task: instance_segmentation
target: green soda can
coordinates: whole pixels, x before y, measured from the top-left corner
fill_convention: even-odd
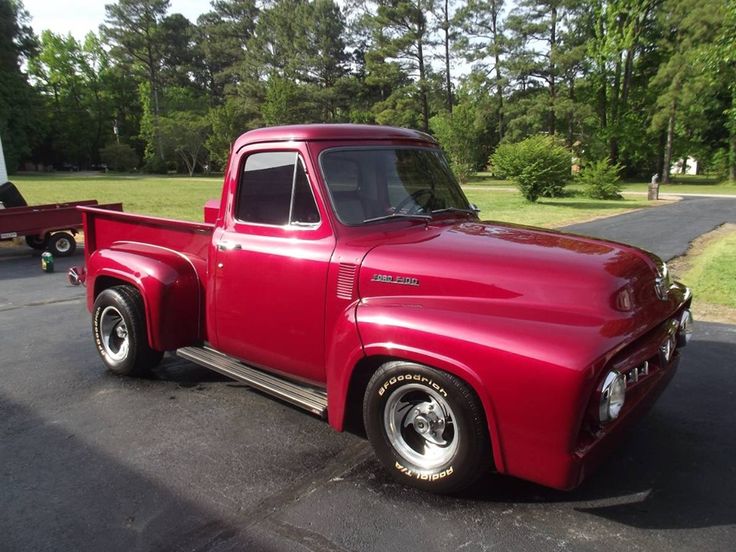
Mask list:
[[[41,267],[44,272],[50,272],[48,273],[54,272],[54,259],[53,254],[47,251],[41,254]]]

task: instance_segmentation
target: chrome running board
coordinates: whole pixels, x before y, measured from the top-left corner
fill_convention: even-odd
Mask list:
[[[180,357],[244,383],[253,388],[299,407],[326,419],[327,407],[327,396],[324,391],[276,376],[246,365],[229,356],[207,347],[185,347],[177,350],[176,354]]]

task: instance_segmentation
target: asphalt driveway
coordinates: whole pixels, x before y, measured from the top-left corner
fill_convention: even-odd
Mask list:
[[[361,436],[334,433],[324,422],[189,363],[169,357],[150,379],[117,378],[103,371],[92,342],[82,290],[66,286],[62,271],[82,257],[57,261],[57,274],[40,272],[37,257],[21,248],[0,252],[0,550],[36,550],[339,551],[544,550],[732,550],[736,548],[736,434],[733,425],[736,326],[699,323],[696,338],[684,352],[680,370],[664,395],[612,458],[577,491],[561,493],[510,478],[491,476],[462,497],[431,496],[399,485],[386,476]],[[682,203],[573,227],[577,231],[638,243],[668,258],[684,249],[697,232],[711,230],[720,216],[701,223],[703,217],[721,209],[733,219],[735,201],[726,205],[690,198]]]
[[[727,222],[736,223],[736,197],[724,197],[718,198],[689,196],[676,203],[660,207],[640,210],[617,216],[569,226],[564,230],[599,237],[603,237],[639,246],[652,251],[667,260],[685,253],[691,241]]]

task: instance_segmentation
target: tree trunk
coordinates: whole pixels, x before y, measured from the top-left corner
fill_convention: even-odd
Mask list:
[[[499,35],[497,22],[499,13],[498,7],[494,1],[492,7],[492,33],[493,41],[496,83],[497,109],[496,107],[498,143],[502,140],[505,132],[504,125],[504,112],[503,85],[501,71],[501,62],[500,58],[501,54],[499,43]]]
[[[567,143],[568,147],[572,147],[574,140],[574,110],[570,109],[568,113],[567,138]],[[569,92],[568,97],[571,103],[571,106],[574,105],[575,99],[575,78],[573,74],[569,81]]]
[[[664,154],[666,142],[666,138],[667,134],[665,131],[660,131],[658,139],[658,152],[661,152],[657,155],[656,166],[656,174],[661,175],[663,174],[664,160]]]
[[[600,77],[599,75],[600,81],[597,93],[598,113],[601,126],[604,130],[607,126],[607,113],[608,105],[605,73],[602,69]]]
[[[662,184],[670,184],[670,171],[672,160],[672,152],[674,135],[676,108],[676,103],[673,101],[668,122],[666,142],[663,162],[662,177]]]
[[[731,118],[730,125],[730,141],[729,164],[729,180],[732,182],[736,182],[736,86],[732,86],[730,118]]]
[[[629,93],[631,85],[631,81],[633,76],[633,65],[634,47],[632,46],[627,52],[625,59],[624,70],[624,74],[622,86],[621,102],[619,107],[621,111],[625,111],[628,101]]]
[[[444,5],[444,34],[445,56],[446,82],[446,96],[447,110],[452,113],[453,103],[450,69],[450,34],[449,11],[449,0],[445,0]]]
[[[616,63],[611,98],[611,115],[609,124],[613,125],[613,131],[609,143],[609,155],[610,161],[613,165],[618,162],[619,152],[619,141],[618,132],[620,132],[619,125],[619,102],[620,96],[621,74],[622,71],[620,55]]]
[[[423,52],[422,36],[421,34],[417,41],[417,45],[419,72],[419,81],[420,97],[422,113],[422,131],[429,132],[429,109],[425,78],[426,74]]]
[[[162,142],[160,135],[160,127],[159,122],[160,110],[158,86],[158,82],[156,72],[156,67],[153,52],[152,40],[149,33],[149,29],[146,29],[146,50],[149,74],[149,80],[151,88],[151,96],[153,109],[154,129],[156,144],[160,159],[163,160],[164,156]]]
[[[556,32],[557,20],[557,8],[553,5],[551,13],[551,19],[550,50],[549,79],[550,88],[549,92],[550,98],[549,125],[549,133],[554,136],[556,129],[556,115],[555,111],[556,99],[556,78],[555,80],[556,67],[555,63],[557,42]]]

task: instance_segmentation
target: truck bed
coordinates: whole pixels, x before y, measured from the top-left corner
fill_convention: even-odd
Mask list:
[[[95,207],[84,206],[78,208],[82,212],[85,234],[85,255],[87,259],[98,249],[138,244],[145,244],[173,251],[186,257],[191,261],[203,281],[206,274],[208,252],[214,225],[209,223],[200,223],[113,211]]]
[[[72,202],[29,206],[0,209],[0,237],[4,239],[32,235],[42,235],[48,232],[70,229],[76,229],[82,227],[82,218],[77,206],[90,206],[97,205],[97,200],[84,200]],[[121,204],[110,204],[112,205],[100,206],[110,209],[122,209]]]

